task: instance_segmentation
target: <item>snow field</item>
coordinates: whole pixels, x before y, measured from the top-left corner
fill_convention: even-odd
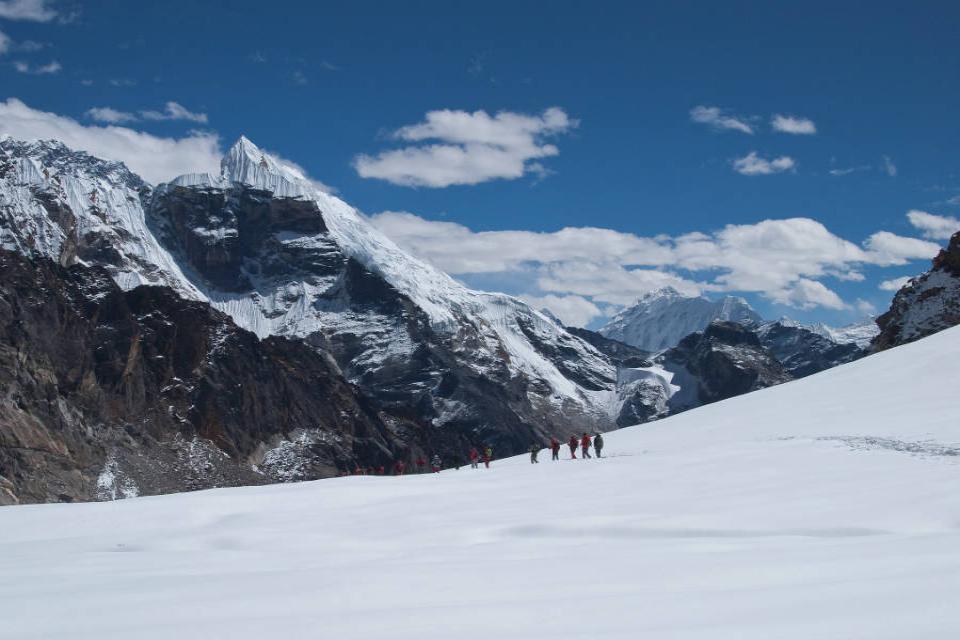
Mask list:
[[[525,456],[494,462],[493,468],[397,478],[355,477],[296,484],[221,490],[90,504],[0,508],[0,638],[333,638],[348,639],[450,637],[467,638],[890,639],[951,638],[960,622],[960,394],[956,393],[960,327],[926,339],[806,378],[605,436],[607,460],[566,460],[551,462],[546,451],[535,466]]]

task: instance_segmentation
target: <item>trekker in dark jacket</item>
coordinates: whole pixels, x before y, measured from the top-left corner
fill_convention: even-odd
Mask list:
[[[530,449],[531,459],[531,463],[538,463],[537,456],[541,448],[542,448],[540,444],[536,443],[532,443]]]
[[[405,467],[405,463],[401,460],[397,460],[394,466],[394,475],[404,475]]]
[[[552,460],[560,460],[559,455],[561,446],[559,441],[555,438],[551,438],[550,446],[552,454]]]
[[[594,438],[593,442],[595,453],[597,458],[601,458],[602,456],[601,452],[604,445],[604,441],[601,434],[597,433]]]
[[[440,456],[436,453],[431,460],[431,465],[433,473],[438,473],[441,469],[442,464]]]
[[[570,449],[571,459],[576,459],[576,450],[578,445],[578,441],[576,436],[572,435],[569,440],[568,445]]]
[[[582,458],[585,459],[591,458],[589,451],[591,444],[591,438],[587,433],[583,433],[581,440],[581,446]]]

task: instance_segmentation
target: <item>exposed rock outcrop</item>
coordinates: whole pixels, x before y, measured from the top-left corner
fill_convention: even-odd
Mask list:
[[[764,348],[758,336],[748,328],[736,323],[721,321],[712,322],[703,332],[697,332],[686,337],[675,347],[665,352],[661,358],[662,366],[675,374],[674,380],[681,390],[670,399],[671,412],[714,402],[785,382],[794,379],[769,350]]]
[[[399,438],[405,427],[401,421],[384,422],[367,400],[345,381],[331,358],[298,342],[275,336],[261,341],[206,304],[182,299],[167,288],[141,286],[124,293],[103,270],[76,266],[65,268],[44,259],[30,259],[14,252],[0,251],[0,476],[0,502],[40,502],[111,498],[200,488],[330,476],[359,465],[385,464],[417,443],[417,437]]]
[[[871,344],[871,351],[879,351],[917,340],[960,323],[960,230],[951,237],[948,247],[940,251],[934,259],[930,270],[912,279],[897,292],[892,301],[890,309],[876,320],[881,331]]]

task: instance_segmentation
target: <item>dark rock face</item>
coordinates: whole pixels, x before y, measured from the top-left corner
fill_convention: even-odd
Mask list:
[[[675,411],[721,400],[789,381],[792,377],[769,351],[764,348],[758,336],[748,328],[732,322],[719,321],[710,324],[704,331],[692,334],[683,339],[677,346],[662,355],[663,366],[678,375],[680,385],[688,391],[671,399],[671,411]],[[695,388],[696,394],[690,393]]]
[[[648,352],[615,339],[607,338],[595,331],[577,327],[566,327],[567,331],[587,342],[610,359],[617,367],[631,368],[652,366],[652,361]]]
[[[395,433],[404,427],[398,420],[387,426],[367,400],[342,378],[333,360],[297,341],[274,337],[261,341],[206,304],[185,301],[163,287],[140,287],[124,293],[104,271],[76,266],[68,268],[0,250],[0,502],[68,501],[327,476],[361,465],[386,464],[395,457],[405,457],[416,439],[401,444]]]
[[[461,448],[488,443],[501,455],[526,451],[531,440],[603,427],[596,419],[532,401],[531,397],[550,397],[551,391],[539,381],[511,372],[508,352],[490,354],[482,345],[485,328],[473,319],[465,317],[455,333],[436,331],[423,311],[381,277],[344,253],[324,222],[324,214],[313,201],[278,197],[236,182],[225,188],[162,186],[153,193],[148,215],[165,247],[204,279],[206,287],[258,300],[273,300],[278,318],[299,304],[308,304],[327,319],[301,337],[306,343],[332,354],[345,377],[358,386],[378,410],[400,421],[415,433],[403,435],[444,450],[447,442],[459,442]],[[598,372],[595,362],[583,363],[583,344],[576,339],[546,340],[531,319],[520,317],[516,323],[532,347],[571,380],[591,391],[614,386],[612,366]],[[303,295],[301,282],[320,292],[311,302]],[[275,297],[286,288],[293,289],[288,299]]]
[[[897,292],[888,311],[876,319],[881,333],[871,343],[870,350],[875,352],[914,341],[950,327],[960,324],[960,230],[952,236],[947,248],[941,251],[934,259],[930,270],[913,279]]]
[[[773,322],[760,326],[756,331],[763,346],[771,352],[791,376],[798,378],[813,374],[857,359],[866,355],[865,351],[853,343],[838,344],[822,336],[802,327],[788,325],[781,322]]]

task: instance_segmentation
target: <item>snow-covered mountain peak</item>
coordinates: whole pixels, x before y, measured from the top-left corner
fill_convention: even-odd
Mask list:
[[[244,184],[269,191],[278,197],[309,197],[314,189],[314,185],[309,180],[299,169],[262,150],[245,136],[241,136],[233,146],[226,152],[221,161],[221,178],[226,181]]]
[[[658,300],[670,300],[684,298],[691,298],[696,296],[693,296],[683,294],[672,286],[668,285],[653,290],[641,296],[638,300],[638,302],[652,302]]]
[[[761,318],[742,297],[728,296],[715,301],[703,296],[692,296],[684,294],[672,287],[667,286],[645,294],[635,304],[621,311],[599,332],[606,337],[621,341],[644,350],[655,352],[674,346],[683,338],[691,333],[702,330],[714,320],[723,320],[748,324],[762,322]]]
[[[25,141],[6,136],[0,140],[0,163],[7,159],[16,159],[18,166],[18,178],[25,184],[43,185],[53,180],[58,176],[102,180],[108,185],[136,189],[148,186],[140,177],[130,171],[123,162],[106,160],[93,156],[86,152],[71,149],[58,140],[48,139]]]

